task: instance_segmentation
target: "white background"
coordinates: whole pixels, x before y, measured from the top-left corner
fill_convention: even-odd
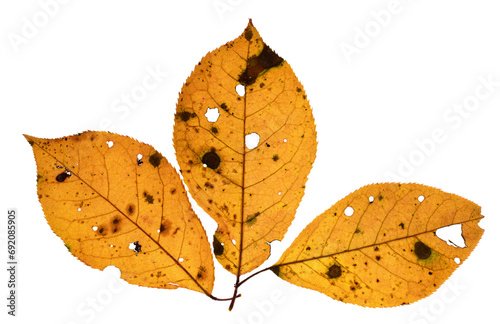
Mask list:
[[[500,6],[497,1],[355,1],[247,1],[243,0],[167,1],[58,1],[46,14],[39,1],[2,1],[0,8],[0,92],[2,153],[1,164],[1,260],[6,260],[6,209],[16,207],[19,214],[18,258],[19,262],[18,318],[6,316],[7,272],[0,271],[0,322],[7,323],[293,323],[470,323],[481,318],[484,324],[498,320],[498,252],[500,160],[499,154],[500,84],[480,90],[481,100],[474,97],[482,79],[500,83]],[[196,64],[208,52],[240,35],[248,23],[250,17],[266,43],[289,62],[304,86],[314,112],[318,135],[318,153],[302,203],[284,241],[272,243],[272,256],[265,265],[272,265],[307,223],[342,197],[365,184],[394,180],[388,173],[398,176],[400,181],[426,184],[463,196],[482,206],[484,236],[475,251],[442,288],[430,297],[408,306],[386,309],[370,309],[338,302],[317,292],[291,286],[270,273],[261,274],[243,286],[234,310],[227,312],[228,303],[212,301],[201,294],[183,289],[169,291],[134,286],[115,280],[111,272],[95,270],[76,260],[47,225],[36,192],[36,168],[32,150],[21,134],[52,138],[89,130],[100,130],[102,125],[111,122],[114,131],[151,144],[176,165],[172,142],[173,119],[178,92]],[[133,108],[126,112],[112,111],[113,103],[141,85],[149,67],[169,74]],[[234,278],[216,263],[215,296],[230,297]],[[415,141],[428,142],[436,128],[441,130],[443,139],[422,153]],[[466,101],[469,106],[476,100],[475,110],[462,116],[450,109]],[[195,206],[210,238],[217,225]],[[379,23],[374,14],[390,8],[394,14]],[[349,56],[342,52],[342,47],[356,48]],[[95,298],[97,311],[89,305]],[[35,29],[27,27],[35,21]]]

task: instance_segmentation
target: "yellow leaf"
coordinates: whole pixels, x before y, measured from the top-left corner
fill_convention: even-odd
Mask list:
[[[477,244],[484,231],[477,224],[482,218],[479,206],[461,197],[431,187],[415,184],[404,184],[386,183],[366,186],[352,193],[338,202],[308,225],[271,269],[281,278],[296,285],[316,290],[343,302],[372,307],[389,307],[412,303],[433,293],[470,254]],[[436,230],[451,225],[461,225],[466,247],[462,248],[448,243],[436,236]]]
[[[128,137],[105,132],[89,132],[57,139],[40,139],[25,135],[33,149],[37,165],[38,195],[47,220],[52,229],[64,242],[69,251],[86,264],[100,270],[112,265],[120,269],[122,278],[130,283],[142,286],[172,289],[183,287],[211,295],[214,279],[214,267],[209,243],[201,223],[192,210],[183,185],[178,174],[162,155],[152,147]]]
[[[239,275],[251,271],[264,262],[271,255],[269,242],[282,239],[293,219],[297,208],[304,193],[305,184],[316,154],[316,135],[313,115],[303,88],[288,63],[266,45],[250,21],[241,36],[207,54],[196,67],[182,88],[177,105],[174,133],[174,143],[178,162],[185,182],[195,200],[219,225],[214,237],[214,251],[218,260],[226,270]]]

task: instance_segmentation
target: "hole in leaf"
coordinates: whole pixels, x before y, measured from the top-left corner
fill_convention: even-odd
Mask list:
[[[423,202],[425,198],[424,199],[424,195],[423,197],[422,195],[418,197],[418,201],[421,202]]]
[[[250,133],[252,134],[247,134],[245,137],[245,144],[248,149],[253,149],[258,146],[260,140],[260,136],[256,133]]]
[[[96,226],[94,226],[92,227],[93,231],[97,231],[98,229],[98,227]]]
[[[106,142],[108,146],[108,148],[110,148],[115,144],[111,141],[106,141]]]
[[[285,144],[287,141],[286,137],[283,141]]]
[[[453,259],[455,260],[454,261],[458,264],[460,264],[461,260],[461,259],[457,257]]]
[[[454,224],[456,225],[452,225],[445,227],[439,228],[436,232],[436,236],[437,236],[444,241],[449,245],[451,245],[455,247],[465,248],[467,246],[464,239],[462,235],[462,224]]]
[[[179,262],[183,262],[185,260],[183,258],[179,258]]]
[[[141,252],[141,246],[138,241],[137,241],[130,243],[128,248],[132,250],[137,253]]]
[[[137,154],[137,163],[139,166],[143,164],[142,157],[144,157],[140,154]]]
[[[371,195],[368,199],[371,204],[374,200],[374,197],[372,196]]]
[[[235,88],[235,90],[238,94],[240,96],[244,96],[245,94],[245,86],[241,84],[238,84]]]
[[[218,108],[207,108],[207,110],[205,114],[205,117],[208,119],[206,120],[213,123],[217,121],[220,115]]]
[[[352,216],[354,212],[354,209],[352,207],[348,206],[344,211],[344,214],[347,216]]]

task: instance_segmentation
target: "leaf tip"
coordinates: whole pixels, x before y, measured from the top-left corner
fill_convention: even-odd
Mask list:
[[[23,135],[30,145],[33,146],[34,144],[34,138],[28,135],[24,134]]]

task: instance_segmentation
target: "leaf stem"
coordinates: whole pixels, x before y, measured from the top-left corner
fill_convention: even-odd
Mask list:
[[[237,288],[247,281],[248,280],[253,277],[261,273],[272,269],[275,266],[271,266],[271,267],[266,268],[256,272],[250,275],[243,280],[237,284]]]

